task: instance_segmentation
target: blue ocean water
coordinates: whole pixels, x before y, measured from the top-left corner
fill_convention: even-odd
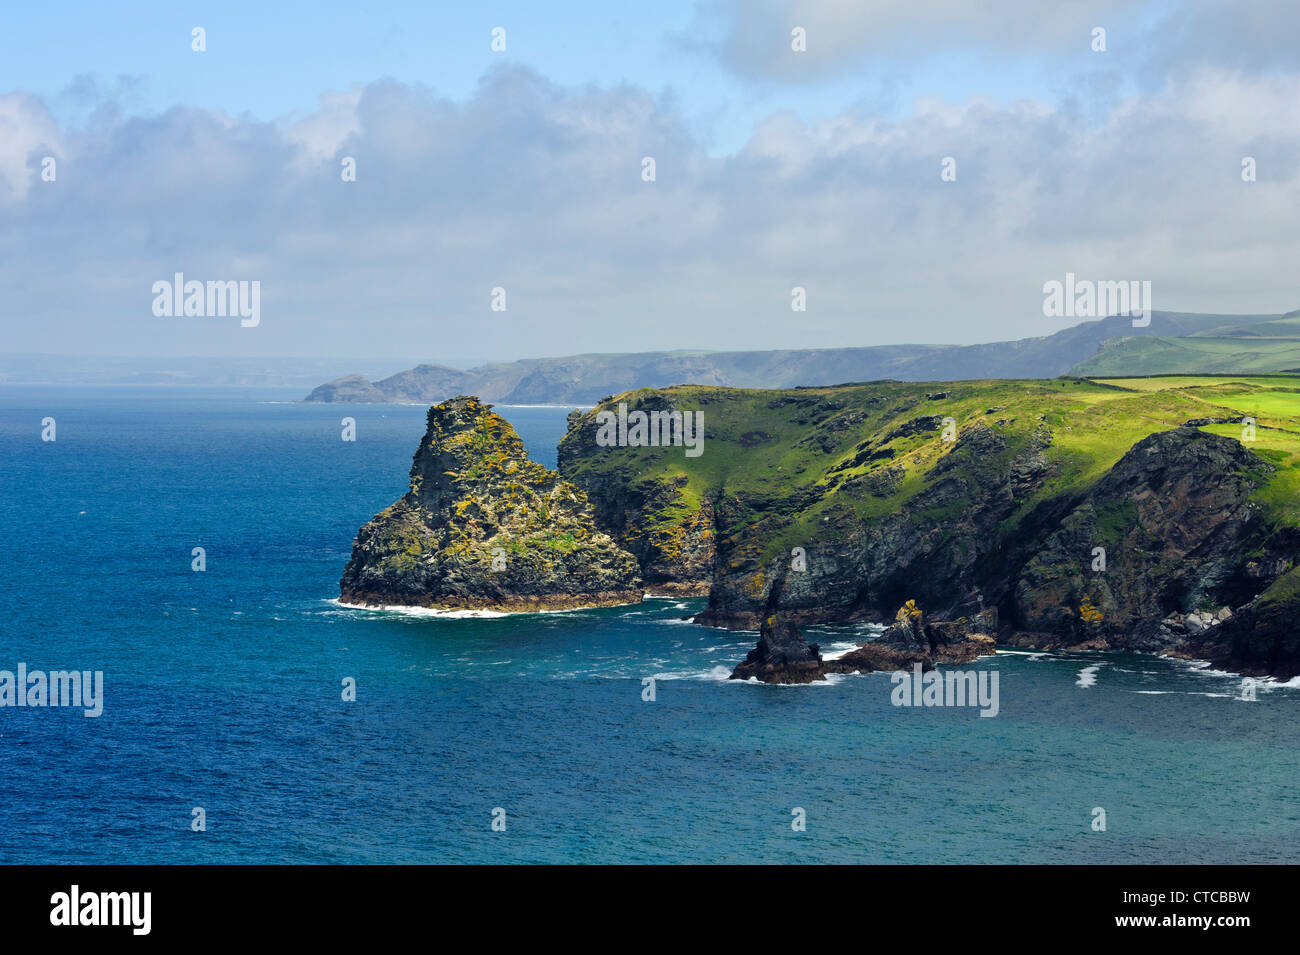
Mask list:
[[[357,527],[401,495],[425,418],[423,407],[300,405],[285,391],[0,386],[0,668],[103,670],[104,712],[96,719],[70,709],[0,707],[0,862],[136,863],[571,862],[1297,862],[1300,852],[1300,688],[1262,684],[1255,702],[1239,700],[1241,679],[1170,661],[1133,655],[1003,654],[971,666],[999,673],[1000,713],[983,719],[975,709],[892,707],[888,674],[840,677],[819,686],[775,687],[724,681],[756,637],[683,623],[704,601],[649,600],[638,607],[477,619],[352,610],[331,603]],[[553,467],[565,409],[501,407],[537,460]],[[863,628],[813,628],[824,649],[851,646]],[[357,419],[356,443],[340,440],[342,416]],[[191,571],[191,548],[206,548],[207,571]],[[57,441],[40,441],[41,420],[56,418]],[[206,832],[191,831],[192,808],[206,810]],[[1092,831],[1093,807],[1106,809],[1106,832]],[[357,680],[356,702],[341,699],[345,677]],[[641,700],[646,677],[656,677],[656,701]],[[806,832],[791,829],[794,808],[805,810]],[[505,809],[506,831],[491,828],[495,808]]]

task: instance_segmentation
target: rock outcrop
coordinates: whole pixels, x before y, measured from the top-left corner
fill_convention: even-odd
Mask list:
[[[734,670],[730,679],[746,679],[755,678],[762,682],[785,684],[803,684],[826,679],[826,670],[821,658],[818,644],[806,644],[798,625],[769,615],[762,622],[758,644]]]
[[[1080,645],[1155,652],[1181,642],[1179,632],[1161,621],[1176,613],[1194,633],[1201,620],[1192,614],[1206,603],[1221,607],[1237,573],[1264,535],[1252,495],[1273,467],[1245,448],[1240,441],[1186,427],[1152,435],[1135,445],[1037,547],[1018,575],[1014,598],[1018,623],[1026,631],[1052,634],[1058,645]]]
[[[1217,668],[1255,676],[1270,675],[1285,681],[1300,676],[1300,569],[1293,569],[1278,580],[1262,594],[1233,614],[1198,632],[1187,644],[1184,655],[1207,659]]]
[[[529,458],[512,426],[476,398],[461,396],[429,408],[426,433],[413,457],[409,493],[360,529],[341,581],[341,598],[344,603],[370,606],[401,605],[506,611],[537,611],[640,602],[643,593],[636,559],[597,528],[585,492]]]
[[[924,612],[910,599],[896,613],[894,622],[879,638],[824,664],[827,671],[848,673],[859,672],[909,670],[919,662],[924,670],[931,670],[938,664],[963,664],[994,653],[998,628],[997,610],[991,608],[981,611],[971,618],[962,617],[955,620],[927,620]]]
[[[681,447],[598,447],[594,414],[575,411],[568,416],[569,431],[558,450],[560,471],[583,487],[591,501],[598,524],[637,558],[647,587],[654,593],[685,596],[707,594],[712,583],[716,556],[714,512],[708,500],[693,504],[688,495],[686,473],[671,468],[667,473],[646,464],[661,459],[684,460]],[[681,412],[673,403],[659,394],[629,399],[628,412]],[[599,469],[584,466],[594,460],[602,463]],[[757,627],[760,617],[756,613],[751,622]]]
[[[1251,603],[1300,560],[1300,530],[1293,488],[1300,482],[1300,437],[1279,418],[1259,418],[1259,444],[1251,444],[1234,402],[1296,402],[1294,389],[1261,383],[1140,386],[1062,379],[1045,382],[948,382],[914,386],[892,381],[776,392],[688,386],[640,390],[604,400],[589,413],[572,415],[559,455],[561,473],[590,494],[598,523],[637,558],[650,588],[710,596],[697,622],[736,629],[759,629],[770,615],[797,626],[856,620],[883,621],[908,599],[932,613],[923,638],[895,629],[849,661],[880,670],[917,655],[937,660],[949,626],[994,607],[1001,621],[997,641],[1038,649],[1068,648],[1178,653],[1216,633],[1219,657],[1285,674],[1290,646],[1275,609]],[[684,458],[677,448],[597,448],[595,416],[620,404],[647,409],[703,408],[709,433],[703,458]]]

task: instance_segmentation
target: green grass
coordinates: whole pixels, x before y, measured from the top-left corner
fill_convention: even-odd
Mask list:
[[[1271,605],[1290,605],[1294,606],[1300,603],[1300,568],[1295,568],[1273,582],[1259,598],[1261,609]]]
[[[1257,496],[1275,521],[1300,524],[1300,379],[1284,377],[1181,376],[1163,377],[869,384],[774,391],[686,386],[657,390],[643,389],[617,397],[633,408],[650,396],[669,396],[678,409],[704,411],[704,454],[687,459],[682,448],[618,448],[584,456],[573,465],[574,474],[617,471],[637,482],[674,482],[685,476],[676,498],[650,520],[666,527],[688,519],[703,501],[725,496],[737,511],[731,530],[759,526],[766,556],[814,538],[826,518],[834,519],[846,509],[865,523],[894,512],[916,495],[929,492],[941,480],[933,468],[962,445],[943,442],[938,427],[901,435],[907,423],[930,417],[952,417],[961,433],[983,426],[1006,443],[1001,453],[963,461],[958,471],[984,467],[1004,474],[1011,459],[1030,450],[1037,432],[1049,429],[1051,444],[1041,451],[1054,467],[1049,480],[1017,505],[1009,521],[1014,525],[1044,498],[1085,491],[1141,439],[1197,418],[1256,417],[1256,441],[1250,446],[1278,469],[1271,475],[1260,462],[1265,484]],[[927,516],[943,521],[959,519],[967,502],[960,498],[927,510]],[[901,466],[906,473],[887,493],[870,494],[868,487],[887,487],[886,469]],[[1240,438],[1241,425],[1206,425],[1204,430]],[[1118,527],[1124,515],[1111,515]]]
[[[1071,369],[1072,374],[1089,376],[1142,375],[1183,373],[1216,375],[1249,373],[1266,374],[1300,369],[1300,317],[1292,316],[1269,322],[1221,327],[1182,337],[1153,336],[1116,338],[1105,342],[1099,352]]]

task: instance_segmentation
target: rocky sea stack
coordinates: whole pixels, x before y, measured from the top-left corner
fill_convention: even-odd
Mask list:
[[[827,671],[844,673],[907,670],[919,663],[923,670],[931,670],[938,664],[965,664],[980,657],[994,654],[998,627],[997,609],[987,607],[970,618],[964,617],[947,621],[929,620],[914,601],[908,600],[896,613],[894,623],[877,639],[826,663]]]
[[[765,683],[798,684],[825,680],[825,669],[817,644],[807,644],[797,624],[768,615],[762,622],[758,644],[734,670],[730,679],[746,679],[755,678]]]
[[[909,670],[916,664],[929,671],[939,664],[964,664],[995,653],[998,618],[996,609],[988,608],[969,618],[940,621],[928,619],[922,610],[910,600],[898,610],[893,623],[877,638],[833,660],[822,660],[819,644],[807,644],[797,624],[776,614],[768,614],[762,622],[758,644],[734,670],[730,679],[756,679],[766,683],[799,684],[825,680],[828,673],[856,673]]]
[[[596,527],[586,493],[530,459],[513,427],[474,396],[460,396],[429,408],[426,433],[413,459],[408,494],[360,528],[340,583],[343,603],[370,606],[398,605],[522,612],[637,603],[643,598],[637,560]]]

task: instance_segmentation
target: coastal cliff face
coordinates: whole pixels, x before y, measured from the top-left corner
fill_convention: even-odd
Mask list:
[[[931,627],[997,610],[1002,641],[1031,648],[1072,647],[1186,653],[1192,645],[1218,648],[1200,655],[1283,674],[1296,641],[1280,631],[1279,602],[1261,602],[1263,592],[1297,562],[1300,521],[1300,391],[1283,384],[1197,380],[1138,384],[1068,380],[1036,382],[881,383],[779,392],[685,386],[627,393],[572,418],[560,451],[560,471],[591,494],[598,520],[660,583],[703,584],[710,556],[709,604],[698,621],[731,628],[760,629],[770,617],[793,624],[887,618],[909,599],[933,612]],[[706,436],[701,457],[684,457],[680,448],[604,448],[593,439],[598,415],[619,405],[703,410]],[[1285,413],[1259,416],[1255,407],[1285,407]]]
[[[646,586],[654,593],[677,595],[701,595],[710,592],[716,559],[715,522],[712,503],[696,494],[685,469],[685,446],[602,446],[597,439],[596,410],[585,414],[576,410],[569,415],[569,429],[558,450],[559,471],[584,489],[592,505],[597,523],[637,558]],[[627,413],[688,413],[696,409],[691,402],[680,405],[659,392],[632,392],[622,400]]]
[[[1300,569],[1294,569],[1277,580],[1258,597],[1224,620],[1215,622],[1191,638],[1185,648],[1185,655],[1208,660],[1217,668],[1257,676],[1267,675],[1287,680],[1300,676]]]
[[[1003,544],[1001,527],[1051,472],[1051,464],[1039,455],[1039,444],[1047,440],[1039,431],[1024,435],[1006,434],[980,422],[962,432],[928,472],[918,492],[887,511],[863,517],[855,504],[863,495],[871,496],[877,481],[890,491],[907,476],[906,464],[872,470],[864,479],[829,477],[826,496],[816,503],[821,518],[811,527],[797,515],[767,521],[784,529],[791,547],[772,558],[743,524],[724,538],[721,548],[727,559],[727,572],[718,576],[703,621],[722,626],[750,626],[755,597],[780,589],[780,607],[806,623],[879,616],[909,599],[933,608],[955,608],[991,582],[984,566]],[[929,438],[939,444],[941,423],[929,415],[904,422],[908,438]],[[869,456],[877,450],[870,438],[860,453]]]
[[[636,559],[597,528],[586,493],[530,459],[513,427],[476,398],[460,396],[428,409],[427,430],[412,461],[408,494],[360,528],[340,584],[342,602],[370,606],[400,605],[507,611],[536,611],[640,602],[642,590]]]
[[[1238,574],[1266,534],[1257,504],[1251,499],[1276,468],[1247,450],[1240,441],[1186,427],[1153,435],[1134,446],[1036,548],[1017,577],[1014,599],[1018,623],[1026,630],[1048,634],[1060,642],[1153,652],[1180,642],[1179,634],[1161,622],[1169,615],[1222,606],[1239,592]]]

